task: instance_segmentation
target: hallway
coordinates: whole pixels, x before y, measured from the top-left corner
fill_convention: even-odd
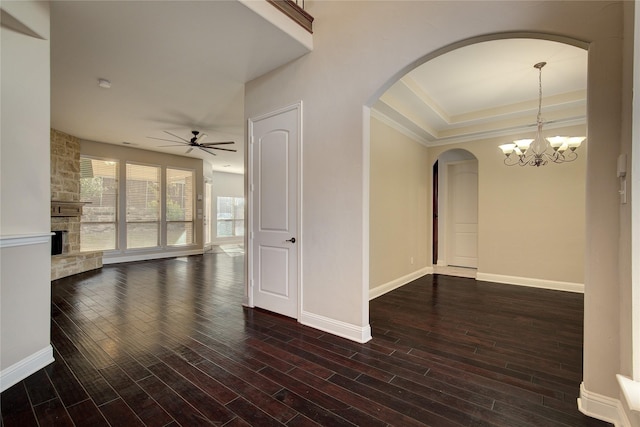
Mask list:
[[[321,425],[402,426],[603,426],[608,424],[581,415],[575,406],[581,380],[583,295],[496,284],[442,275],[428,275],[371,302],[371,323],[374,339],[366,344],[359,344],[305,327],[290,319],[242,307],[244,256],[222,252],[195,256],[106,266],[102,269],[52,282],[52,341],[57,361],[1,394],[2,426],[177,426],[215,425],[236,426],[280,425],[299,426]]]

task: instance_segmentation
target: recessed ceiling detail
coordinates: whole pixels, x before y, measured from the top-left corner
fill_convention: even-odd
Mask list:
[[[536,39],[506,39],[479,43],[460,48],[437,57],[409,72],[383,94],[373,108],[377,117],[382,117],[425,145],[439,145],[535,130],[538,90],[536,84],[536,70],[530,65],[543,60],[548,63],[545,72],[544,117],[546,129],[586,123],[586,88],[587,54],[586,50],[558,42]]]

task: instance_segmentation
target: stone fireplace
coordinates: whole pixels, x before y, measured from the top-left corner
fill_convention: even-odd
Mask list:
[[[80,143],[78,138],[53,129],[50,134],[51,148],[51,232],[65,231],[60,254],[52,255],[51,270],[51,280],[102,267],[102,251],[86,252],[81,252],[80,239],[80,217],[82,213],[82,204],[80,200]]]
[[[68,230],[58,230],[53,232],[51,239],[51,255],[59,255],[68,252],[68,247],[65,251],[65,247],[67,243],[67,236]]]

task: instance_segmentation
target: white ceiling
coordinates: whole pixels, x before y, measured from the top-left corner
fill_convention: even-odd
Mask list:
[[[538,70],[532,66],[541,61],[547,62],[542,71],[543,98],[542,111],[543,119],[548,122],[547,129],[569,124],[584,123],[586,115],[586,88],[587,50],[557,42],[534,39],[505,39],[474,44],[451,51],[427,62],[406,75],[384,93],[373,109],[403,128],[426,145],[437,145],[475,139],[492,135],[526,131],[535,125],[538,103]]]
[[[171,132],[186,139],[191,137],[191,130],[198,130],[209,135],[204,142],[235,140],[235,145],[222,147],[238,149],[237,153],[218,151],[215,157],[196,149],[189,156],[202,158],[210,162],[213,170],[242,173],[244,168],[244,84],[308,52],[307,48],[239,1],[53,1],[51,5],[51,115],[52,127],[83,139],[115,144],[127,143],[133,147],[183,155],[187,149],[180,147],[159,147],[168,144],[148,137],[173,139],[163,131]],[[109,90],[98,87],[98,78],[108,79],[113,84]]]
[[[249,81],[307,53],[308,49],[239,1],[56,1],[51,3],[51,127],[84,139],[183,155],[184,147],[160,147],[169,144],[148,137],[172,139],[165,130],[189,140],[193,129],[209,134],[206,142],[234,140],[237,153],[219,151],[215,157],[196,149],[188,156],[204,158],[214,170],[242,173],[244,168],[244,84]],[[508,39],[475,44],[446,53],[411,71],[386,92],[374,107],[374,111],[427,145],[451,143],[503,132],[514,132],[534,126],[537,106],[538,76],[532,65],[543,60],[549,63],[543,70],[543,117],[554,125],[583,123],[585,119],[587,54],[585,50],[555,42],[529,39]],[[112,89],[103,89],[97,86],[99,77],[111,80]]]

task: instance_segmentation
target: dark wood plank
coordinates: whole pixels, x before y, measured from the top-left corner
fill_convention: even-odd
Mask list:
[[[38,424],[42,426],[66,426],[73,427],[74,424],[61,401],[57,398],[47,401],[33,407],[38,420]]]
[[[29,396],[31,404],[35,406],[53,399],[57,399],[58,397],[54,387],[45,371],[41,369],[23,381]]]
[[[152,373],[179,394],[181,398],[189,403],[209,420],[222,424],[234,418],[234,414],[213,398],[191,383],[185,378],[173,370],[163,363],[159,363],[148,368]]]
[[[154,376],[149,376],[139,382],[139,385],[153,398],[161,405],[163,409],[167,412],[181,425],[199,425],[207,423],[205,416],[194,408],[185,400]]]
[[[104,417],[92,400],[88,399],[84,401],[68,407],[66,409],[75,425],[87,425],[93,427],[108,427],[109,425]]]
[[[55,361],[44,369],[53,384],[57,394],[65,405],[68,406],[84,401],[89,397],[85,390],[68,367],[61,356],[57,352],[54,346],[54,357]]]
[[[7,427],[20,426],[39,426],[35,414],[28,397],[27,391],[22,381],[3,391],[0,397],[0,407],[2,414],[3,425]]]
[[[122,399],[118,398],[100,406],[100,410],[105,417],[112,426],[144,426],[144,424],[130,408],[126,404]]]
[[[138,418],[147,426],[163,426],[169,423],[172,419],[163,409],[122,370],[117,366],[113,365],[109,367],[101,370],[100,372],[125,403],[131,408],[135,408],[135,412]]]
[[[0,427],[39,425],[144,425],[151,426],[208,425],[243,426],[266,425],[311,426],[460,426],[527,427],[534,426],[601,427],[609,424],[582,415],[575,406],[582,376],[583,295],[512,286],[439,275],[427,275],[370,302],[370,321],[374,340],[361,344],[306,327],[289,318],[242,306],[244,291],[244,258],[223,253],[112,265],[52,282],[52,343],[56,362],[2,393]]]

